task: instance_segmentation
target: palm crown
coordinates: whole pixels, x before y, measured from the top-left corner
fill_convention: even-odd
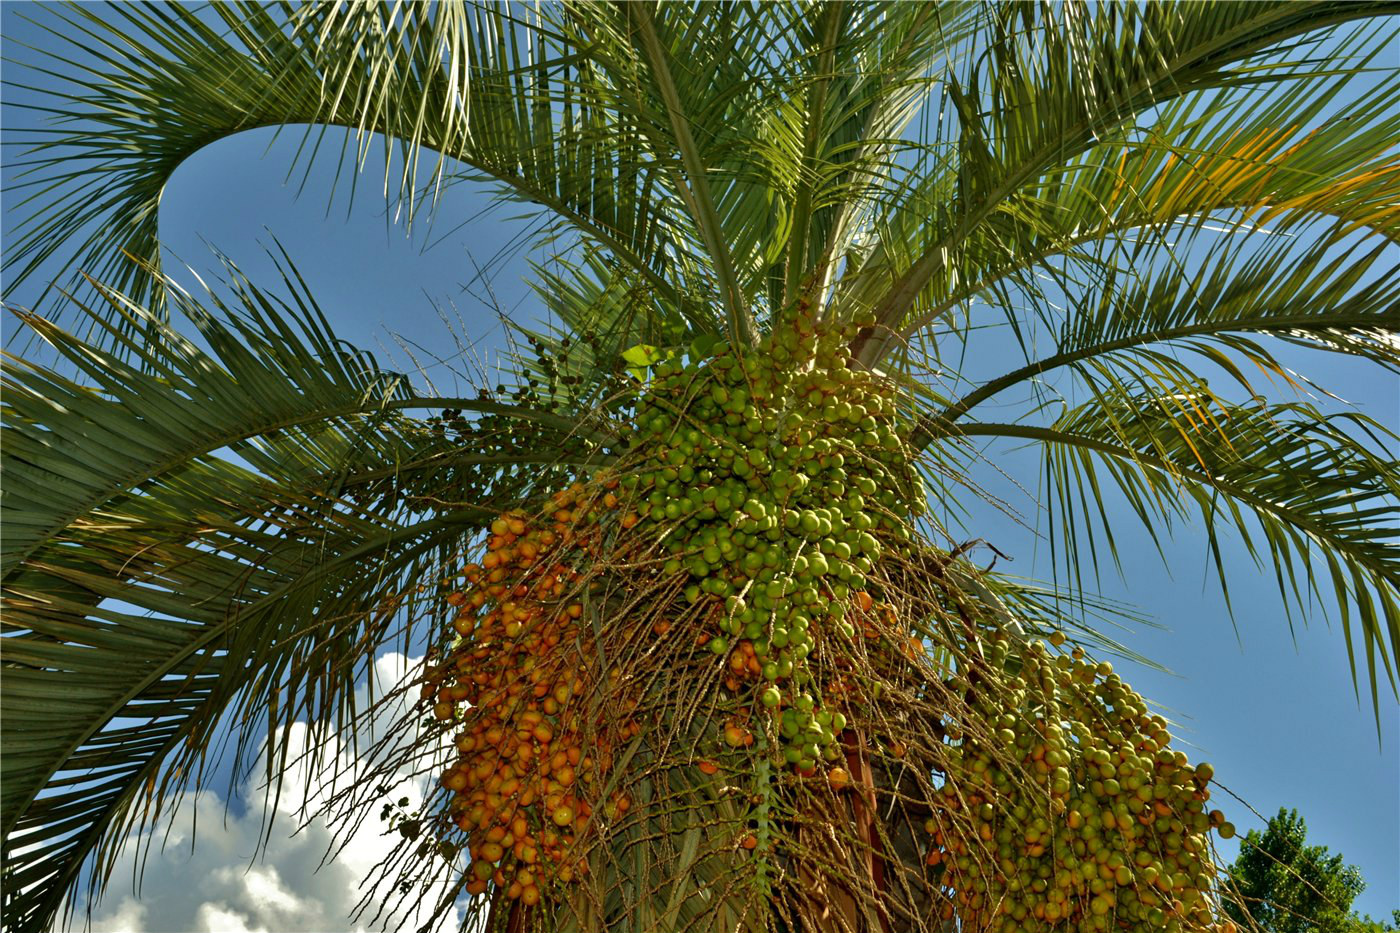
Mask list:
[[[354,716],[352,686],[404,619],[442,625],[437,583],[497,516],[626,459],[625,430],[643,387],[719,354],[774,346],[798,308],[819,332],[847,328],[851,366],[885,379],[928,497],[956,503],[981,438],[1016,438],[1042,445],[1066,565],[1077,566],[1096,526],[1076,512],[1115,486],[1149,526],[1194,513],[1212,534],[1234,526],[1275,569],[1285,601],[1330,600],[1377,699],[1394,684],[1400,572],[1392,533],[1399,479],[1387,429],[1358,415],[1326,418],[1307,401],[1267,401],[1251,374],[1289,376],[1271,350],[1279,341],[1348,354],[1392,370],[1400,363],[1395,74],[1358,96],[1341,93],[1385,46],[1387,3],[1161,3],[1139,6],[868,3],[470,5],[50,8],[55,48],[32,62],[71,82],[51,103],[58,122],[35,139],[21,183],[28,217],[5,260],[19,280],[56,255],[92,277],[49,317],[18,312],[61,363],[6,362],[4,817],[9,922],[45,928],[93,855],[108,865],[123,836],[199,775],[221,723],[234,722],[240,753],[299,718],[336,725]],[[544,219],[539,292],[556,325],[522,323],[509,394],[434,398],[339,340],[283,256],[284,280],[269,290],[230,270],[230,288],[198,299],[161,276],[157,216],[164,183],[191,152],[244,129],[295,124],[346,127],[398,149],[402,171],[384,184],[410,210],[460,178],[485,179]],[[1075,624],[1062,603],[1027,582],[974,571],[944,551],[950,576],[998,623],[1034,632]],[[956,361],[989,322],[1009,324],[1025,356],[994,379],[960,380]],[[697,920],[690,894],[650,894],[654,916]],[[699,863],[682,826],[673,844],[690,871]],[[1034,401],[988,421],[986,402]],[[1218,395],[1204,369],[1234,384]],[[1085,625],[1084,644],[1109,644]]]

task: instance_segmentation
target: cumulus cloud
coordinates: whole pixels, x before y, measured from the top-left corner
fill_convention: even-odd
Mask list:
[[[398,841],[373,814],[345,839],[332,860],[325,858],[338,838],[319,816],[303,827],[299,812],[307,787],[315,801],[322,792],[322,777],[295,760],[306,745],[307,729],[299,724],[288,733],[289,761],[272,831],[259,853],[265,823],[261,777],[242,783],[233,809],[216,793],[205,790],[189,795],[177,811],[152,830],[129,840],[104,896],[87,912],[81,908],[68,920],[65,930],[101,933],[162,933],[166,931],[230,933],[417,929],[432,912],[432,901],[417,902],[371,926],[351,920],[353,909],[366,893],[366,877]],[[418,807],[429,788],[425,781],[398,774],[388,796],[409,799],[410,809]],[[392,653],[376,660],[376,675],[379,683],[393,683],[417,661]],[[385,709],[357,735],[362,745],[404,709]],[[463,917],[458,909],[439,920],[439,930],[457,931]],[[331,751],[349,761],[351,743],[333,735]],[[139,890],[133,883],[138,862],[142,863]]]

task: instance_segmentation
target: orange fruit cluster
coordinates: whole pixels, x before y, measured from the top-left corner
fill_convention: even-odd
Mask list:
[[[633,719],[604,736],[577,701],[595,686],[577,661],[587,626],[579,626],[587,582],[565,562],[569,552],[586,552],[600,543],[599,518],[619,503],[605,482],[601,490],[576,484],[554,495],[538,520],[511,512],[493,521],[483,560],[463,568],[467,586],[446,596],[456,615],[451,626],[462,639],[428,673],[424,699],[434,699],[434,716],[455,727],[456,760],[441,774],[440,783],[453,794],[447,813],[458,828],[467,834],[472,863],[466,891],[481,894],[489,884],[527,905],[537,904],[548,881],[568,882],[587,869],[578,844],[594,816],[595,791],[610,763],[612,742],[641,730]],[[611,814],[625,813],[630,801],[616,794],[607,807]]]
[[[736,694],[740,689],[742,681],[761,681],[763,673],[763,663],[756,653],[754,643],[750,640],[745,639],[738,642],[728,658],[729,673],[725,680],[725,687]],[[707,633],[704,640],[708,642],[715,633]]]

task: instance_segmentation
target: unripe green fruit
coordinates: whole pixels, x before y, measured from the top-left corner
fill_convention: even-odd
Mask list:
[[[738,704],[748,690],[757,690],[760,707],[802,713],[800,722],[783,715],[779,747],[785,760],[806,769],[840,754],[836,737],[846,726],[846,716],[834,710],[824,685],[831,661],[856,649],[861,630],[847,617],[848,605],[875,572],[882,548],[872,530],[887,524],[894,530],[900,523],[880,519],[874,508],[901,510],[902,484],[915,478],[903,458],[891,404],[870,372],[852,370],[844,345],[855,333],[826,325],[813,336],[814,322],[808,319],[800,336],[796,327],[775,327],[768,346],[756,352],[719,349],[706,361],[663,360],[646,394],[638,400],[638,425],[628,446],[645,464],[640,476],[626,476],[623,488],[641,490],[647,499],[633,508],[660,533],[664,576],[689,575],[684,592],[714,654],[750,649],[758,665],[731,657],[723,695]],[[870,643],[860,650],[886,651],[890,642]],[[888,437],[896,440],[892,451],[874,450]],[[819,665],[811,655],[825,653]]]

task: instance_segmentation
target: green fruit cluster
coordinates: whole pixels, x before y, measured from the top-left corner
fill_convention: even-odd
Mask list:
[[[936,843],[928,856],[967,931],[1194,931],[1218,929],[1211,897],[1216,878],[1208,831],[1232,832],[1219,811],[1206,812],[1212,768],[1205,763],[1192,767],[1183,753],[1170,750],[1167,724],[1105,664],[1086,661],[1081,650],[1059,655],[1036,642],[1014,650],[1004,638],[989,645],[984,663],[969,664],[950,685],[967,698],[966,731],[951,719],[946,723],[945,778],[927,826]],[[972,722],[990,725],[973,733]]]
[[[897,430],[894,397],[873,373],[854,368],[846,348],[854,328],[818,327],[807,317],[783,323],[757,350],[737,352],[723,345],[707,360],[661,362],[637,408],[630,460],[636,466],[624,480],[642,520],[661,530],[664,575],[686,577],[685,594],[710,629],[709,650],[737,661],[730,668],[749,681],[761,705],[778,710],[783,758],[801,771],[838,756],[837,738],[845,724],[842,712],[821,707],[822,690],[811,672],[814,651],[848,656],[857,633],[854,608],[885,542],[908,537],[901,517],[911,511],[906,450]]]

